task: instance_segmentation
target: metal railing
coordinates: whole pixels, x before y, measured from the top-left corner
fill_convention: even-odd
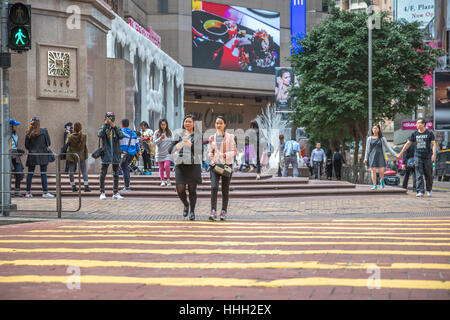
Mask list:
[[[81,208],[82,204],[81,191],[81,163],[79,155],[76,153],[61,153],[57,154],[53,153],[55,157],[56,168],[56,172],[38,172],[34,171],[33,174],[47,174],[56,174],[56,211],[48,210],[40,210],[36,209],[32,210],[28,210],[24,209],[14,211],[27,212],[55,212],[58,214],[58,218],[61,218],[62,213],[73,213],[78,212]],[[62,210],[62,201],[61,180],[61,155],[75,155],[77,159],[78,183],[78,208],[75,210]],[[11,194],[16,192],[15,190],[5,191],[3,187],[0,193],[1,193],[1,208],[3,216],[9,216],[9,211],[13,211],[10,208],[6,206],[10,204],[5,204],[6,200],[5,198],[5,194]],[[30,173],[22,171],[23,172],[9,171],[0,171],[0,175],[10,175],[23,174],[22,180]],[[48,153],[25,153],[20,156],[23,157],[26,155],[46,156],[53,155]],[[10,157],[13,155],[17,157],[17,154],[7,153],[0,153],[0,157],[8,157],[7,161],[11,161]],[[12,181],[9,179],[10,186]],[[73,192],[69,193],[73,195]]]

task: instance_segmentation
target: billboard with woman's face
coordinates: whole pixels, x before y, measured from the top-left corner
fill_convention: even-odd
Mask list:
[[[233,71],[274,74],[280,62],[280,14],[276,12],[215,3],[198,0],[192,0],[192,41],[193,67]]]
[[[291,99],[289,96],[289,91],[291,88],[294,80],[292,72],[292,68],[285,68],[276,68],[275,85],[275,100],[276,110],[280,112],[292,112],[291,105]]]

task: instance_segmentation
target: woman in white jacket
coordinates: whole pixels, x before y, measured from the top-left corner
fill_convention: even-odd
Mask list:
[[[372,135],[367,138],[366,144],[366,148],[364,161],[368,166],[371,170],[372,179],[373,185],[371,190],[377,190],[376,172],[377,168],[380,176],[380,184],[383,189],[385,187],[384,180],[384,170],[386,166],[385,155],[386,150],[394,156],[398,156],[395,152],[389,145],[385,137],[383,137],[380,126],[377,124],[372,127]]]

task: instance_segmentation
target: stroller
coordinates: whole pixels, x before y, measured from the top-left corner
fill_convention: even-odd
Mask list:
[[[397,174],[397,172],[389,168],[389,170],[385,171],[384,174],[384,181],[386,185],[390,185],[397,186],[400,184],[400,178]]]
[[[129,168],[130,166],[130,172],[131,172],[136,175],[142,175],[145,173],[139,168],[138,163],[138,161],[136,156],[135,155],[130,163]]]

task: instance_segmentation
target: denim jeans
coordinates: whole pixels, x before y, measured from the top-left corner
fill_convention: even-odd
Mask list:
[[[425,189],[424,182],[425,179],[426,187],[426,191],[431,191],[432,189],[433,178],[432,175],[432,166],[431,157],[430,159],[422,158],[415,157],[415,168],[416,184],[417,192],[420,193],[424,193]]]
[[[313,162],[314,170],[315,179],[321,179],[322,169],[322,162],[318,161],[315,161]]]
[[[74,182],[74,172],[76,171],[77,163],[75,162],[66,162],[68,163],[69,171],[69,178],[71,183]],[[88,177],[86,165],[86,161],[82,161],[81,163],[80,161],[80,167],[83,177],[84,182],[87,184],[88,180]]]
[[[126,155],[124,159],[123,158],[120,166],[122,170],[125,187],[129,187],[130,185],[130,164],[134,156],[135,155]]]
[[[285,157],[283,173],[283,177],[287,177],[288,167],[289,169],[289,164],[292,164],[293,170],[293,175],[294,177],[298,177],[299,176],[298,167],[297,156],[295,155],[291,156],[287,156]]]
[[[48,192],[47,177],[47,173],[46,175],[47,169],[47,165],[40,165],[41,179],[42,188],[44,193]],[[36,166],[30,166],[29,168],[28,166],[27,182],[26,180],[27,186],[27,192],[31,192],[31,188],[32,180]]]

